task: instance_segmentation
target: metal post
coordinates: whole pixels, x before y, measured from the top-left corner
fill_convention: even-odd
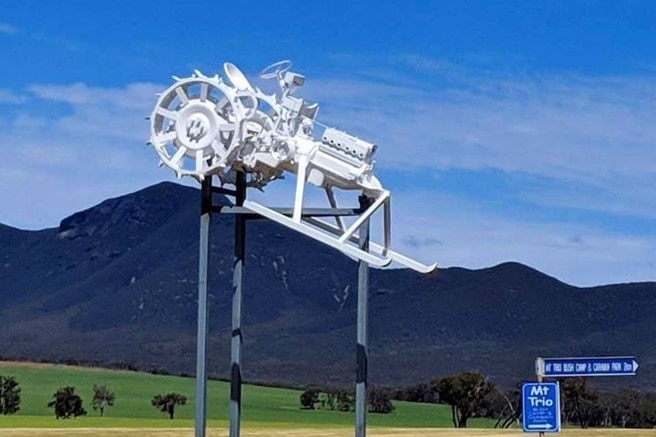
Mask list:
[[[537,382],[542,384],[543,380],[544,364],[542,358],[538,356],[535,363]],[[545,433],[543,432],[539,432],[539,437],[544,437]]]
[[[235,234],[233,284],[232,319],[231,360],[230,430],[230,437],[240,437],[242,376],[241,369],[243,340],[241,331],[243,294],[243,272],[245,257],[245,237],[246,219],[244,215],[238,213],[235,217]],[[242,206],[246,197],[246,176],[244,172],[237,172],[235,206]]]
[[[356,428],[355,437],[366,437],[368,394],[367,390],[368,382],[368,305],[369,271],[369,264],[361,260],[358,262],[358,293],[357,316],[357,341],[356,358],[357,362],[356,379]],[[368,217],[359,228],[359,248],[365,251],[369,251],[370,229],[370,221]],[[368,205],[369,199],[361,197],[361,206]]]
[[[212,202],[211,177],[207,177],[203,181],[201,189],[201,205],[199,251],[198,309],[197,334],[197,359],[196,382],[196,404],[195,437],[206,437],[206,422],[207,412],[206,408],[207,392],[207,357],[206,353],[207,345],[208,319],[207,292],[208,261],[209,249],[209,231],[211,219],[211,206]]]

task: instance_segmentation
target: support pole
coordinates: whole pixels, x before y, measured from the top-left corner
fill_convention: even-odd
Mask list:
[[[543,381],[543,373],[544,365],[543,361],[541,357],[537,357],[535,363],[537,383],[542,383]],[[545,433],[543,432],[539,432],[539,437],[544,437]]]
[[[540,383],[544,382],[543,381],[543,377],[540,375],[538,375],[537,380]],[[539,437],[544,437],[545,435],[545,433],[543,432],[539,432]]]
[[[235,220],[234,264],[233,279],[232,324],[231,351],[231,384],[230,407],[230,437],[240,437],[242,376],[241,370],[243,341],[241,329],[242,321],[243,287],[243,272],[245,256],[245,243],[246,219],[243,214],[236,214]],[[236,191],[235,200],[236,206],[242,207],[246,196],[246,176],[244,172],[238,171],[236,177]]]
[[[365,437],[367,425],[368,387],[368,306],[369,272],[369,264],[363,261],[359,261],[358,266],[358,293],[357,316],[357,341],[356,358],[357,362],[356,379],[356,428],[355,437]],[[359,229],[359,248],[365,251],[369,251],[370,229],[370,221],[367,217],[362,223]],[[369,205],[371,200],[365,197],[361,197],[361,205],[365,210]]]
[[[199,245],[199,265],[198,298],[197,343],[196,395],[195,437],[206,437],[206,423],[207,411],[206,407],[207,393],[207,357],[206,353],[207,347],[208,320],[207,289],[209,242],[209,231],[211,219],[212,193],[211,188],[212,184],[210,176],[203,180],[201,190],[200,232]]]

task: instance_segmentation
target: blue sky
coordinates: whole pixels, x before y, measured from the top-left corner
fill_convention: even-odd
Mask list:
[[[187,76],[196,68],[208,74],[220,73],[223,61],[235,62],[252,78],[267,64],[288,57],[308,80],[302,96],[321,104],[320,120],[377,143],[377,174],[394,196],[394,243],[399,249],[428,262],[477,268],[512,260],[525,263],[575,285],[656,280],[656,147],[656,36],[656,3],[645,1],[565,1],[243,2],[156,2],[0,1],[0,151],[0,223],[30,230],[57,226],[62,217],[105,200],[173,177],[167,170],[158,168],[155,153],[146,146],[149,125],[145,120],[155,102],[155,94],[171,83],[170,75]],[[266,194],[272,204],[289,196],[289,183],[281,183]]]

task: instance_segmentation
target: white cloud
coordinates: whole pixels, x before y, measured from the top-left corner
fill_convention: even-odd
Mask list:
[[[656,77],[616,78],[549,77],[526,79],[491,78],[485,77],[463,77],[460,84],[442,88],[429,81],[423,89],[353,80],[339,81],[331,80],[315,81],[305,94],[324,102],[322,115],[333,124],[344,127],[381,145],[377,157],[380,166],[400,170],[423,168],[439,170],[458,169],[474,170],[497,169],[507,172],[516,172],[597,189],[619,200],[619,204],[606,203],[607,208],[631,210],[637,205],[650,203],[656,192],[656,168],[652,164],[656,159]]]
[[[0,22],[0,34],[14,35],[18,33],[19,33],[19,29],[14,26],[7,23],[4,23]]]
[[[40,43],[51,46],[56,49],[62,49],[71,52],[78,52],[89,48],[86,44],[69,38],[58,35],[39,33],[34,33],[30,35],[32,39]]]
[[[441,267],[454,266],[473,268],[482,268],[508,261],[516,261],[529,265],[570,284],[581,286],[588,286],[606,283],[656,279],[656,266],[654,262],[656,236],[614,232],[584,223],[571,223],[556,221],[529,221],[516,219],[509,215],[489,212],[476,205],[451,196],[440,195],[429,191],[412,192],[396,191],[393,201],[394,242],[396,249],[428,262],[437,262]],[[436,242],[436,244],[413,244],[417,242]]]
[[[92,87],[81,82],[69,85],[35,85],[28,87],[28,90],[38,97],[58,102],[62,102],[81,107],[108,106],[123,110],[131,110],[136,109],[142,111],[151,110],[156,93],[160,92],[164,89],[162,85],[150,83],[133,83],[121,88],[114,88]]]
[[[39,111],[26,104],[17,106],[15,114],[0,121],[0,148],[8,158],[0,163],[0,201],[11,208],[0,208],[0,222],[24,228],[38,228],[56,226],[63,217],[112,197],[142,188],[170,176],[165,172],[159,171],[155,154],[146,144],[148,137],[148,122],[144,119],[149,114],[156,99],[155,93],[163,87],[153,84],[137,83],[121,88],[100,88],[77,84],[64,86],[56,85],[40,85],[27,88],[32,100],[39,100]],[[54,103],[50,111],[42,111],[48,100]],[[61,104],[67,108],[62,114]],[[34,199],[39,199],[36,209]]]
[[[653,256],[656,246],[656,235],[640,235],[629,232],[611,231],[584,223],[572,223],[556,220],[548,221],[522,220],[500,212],[492,212],[477,204],[454,196],[441,194],[424,187],[413,190],[392,188],[392,238],[394,250],[426,263],[437,262],[440,267],[459,266],[469,268],[483,268],[509,261],[516,261],[529,265],[572,285],[583,286],[656,279],[656,263]],[[266,193],[252,192],[250,198],[270,206],[289,206],[293,204],[294,176],[266,187]],[[324,192],[311,186],[306,192],[306,206],[328,207]],[[337,192],[340,206],[357,206],[357,198],[350,193]],[[382,242],[382,228],[379,214],[372,222],[372,240]]]
[[[25,98],[15,93],[10,90],[4,89],[0,89],[0,104],[15,104],[22,103],[25,99]]]
[[[419,68],[445,71],[450,78],[448,87],[430,82],[420,89],[414,76],[406,86],[403,82],[355,80],[310,80],[304,95],[322,103],[321,121],[340,127],[380,145],[377,157],[379,168],[413,173],[419,169],[485,171],[495,169],[539,182],[533,185],[513,187],[516,197],[537,205],[580,209],[594,215],[597,211],[618,215],[618,222],[611,231],[601,226],[561,221],[553,217],[548,221],[514,219],[510,212],[485,210],[456,197],[439,196],[440,185],[427,180],[427,185],[415,187],[422,193],[400,191],[389,185],[394,193],[394,243],[396,248],[428,262],[436,261],[443,266],[485,267],[510,260],[524,262],[568,282],[579,285],[654,279],[656,270],[653,260],[656,237],[621,227],[619,216],[656,217],[656,208],[652,200],[656,195],[656,168],[652,165],[656,157],[656,77],[596,78],[561,76],[526,78],[491,77],[483,75],[466,76],[465,71],[450,64],[423,62]],[[489,196],[495,196],[492,185]]]
[[[392,211],[392,238],[394,250],[426,263],[437,262],[440,268],[455,266],[470,268],[483,268],[509,261],[516,261],[529,265],[572,285],[583,286],[656,279],[656,265],[654,258],[656,235],[638,235],[609,230],[583,223],[572,223],[557,221],[534,221],[522,220],[497,212],[491,212],[476,204],[457,197],[437,193],[426,189],[409,190],[393,188]],[[267,187],[265,193],[252,192],[250,198],[270,206],[288,206],[293,205],[294,177]],[[322,190],[311,187],[307,191],[306,206],[328,206]],[[372,240],[382,242],[381,218],[377,216],[372,222]],[[357,199],[347,193],[337,192],[340,206],[357,206]]]

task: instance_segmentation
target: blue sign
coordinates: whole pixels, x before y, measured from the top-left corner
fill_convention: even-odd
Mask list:
[[[599,357],[597,358],[550,358],[538,359],[536,363],[537,370],[537,374],[546,377],[566,377],[589,376],[630,376],[635,375],[639,366],[634,357]]]
[[[560,393],[558,383],[525,383],[522,387],[522,424],[524,432],[559,432],[561,424],[560,411]]]

